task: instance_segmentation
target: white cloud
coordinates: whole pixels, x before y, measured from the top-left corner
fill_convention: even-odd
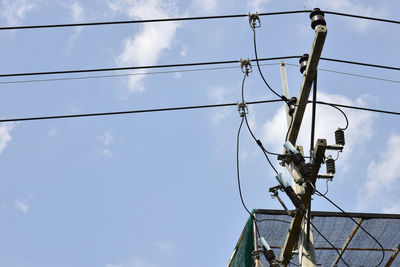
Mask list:
[[[48,135],[52,137],[56,135],[56,130],[55,129],[51,129],[48,131]]]
[[[168,22],[164,23],[148,23],[143,26],[141,30],[132,37],[126,38],[123,42],[123,48],[121,53],[116,57],[116,64],[119,66],[135,66],[152,65],[156,64],[161,55],[170,48],[174,39],[179,23],[173,22]],[[116,0],[109,2],[109,7],[111,11],[124,13],[133,19],[146,19],[167,18],[176,14],[176,8],[170,1],[152,0]],[[128,87],[131,92],[143,92],[145,88],[142,82],[143,76],[132,76],[128,78]]]
[[[217,0],[193,0],[192,3],[192,9],[196,11],[196,12],[209,13],[215,13],[217,9]]]
[[[70,6],[71,8],[73,21],[76,22],[82,21],[84,17],[84,13],[83,8],[79,2],[75,2]]]
[[[72,21],[76,23],[83,22],[85,18],[83,6],[78,2],[75,2],[71,5],[69,5],[65,4],[66,7],[70,9],[72,20]],[[71,50],[79,36],[83,28],[81,27],[74,27],[74,31],[72,35],[70,37],[67,43],[67,48],[66,50],[67,54]]]
[[[106,156],[107,157],[112,158],[113,154],[113,152],[111,150],[107,149],[103,149],[102,151],[102,155]]]
[[[102,143],[104,147],[101,149],[101,153],[102,155],[110,158],[113,156],[113,152],[109,149],[109,147],[115,140],[114,136],[111,132],[107,132],[102,135],[98,136],[97,139]]]
[[[248,6],[252,13],[253,12],[259,12],[265,10],[265,7],[268,2],[269,4],[269,0],[251,0],[248,2]]]
[[[10,124],[4,124],[0,126],[0,155],[1,155],[8,144],[12,139],[11,134],[11,132],[14,128],[14,124],[8,123]]]
[[[187,55],[187,48],[185,45],[180,52],[180,54],[182,57],[186,57]]]
[[[28,205],[28,204],[25,200],[17,199],[14,202],[14,206],[23,213],[25,214],[29,211],[30,207],[30,205]]]
[[[98,137],[98,140],[102,142],[105,146],[109,146],[114,140],[114,137],[111,132],[106,132],[106,133]]]
[[[333,0],[308,0],[308,5],[312,8],[318,7],[323,10],[328,10],[367,16],[381,17],[385,16],[387,12],[383,8],[379,8],[375,6],[366,5],[363,1],[339,0],[331,1]],[[357,31],[362,33],[366,31],[371,25],[370,21],[357,19],[344,18],[347,22],[351,21],[351,23],[347,23],[348,27],[355,28]]]
[[[373,161],[369,164],[367,172],[367,179],[360,192],[358,199],[358,206],[363,209],[373,204],[376,207],[384,207],[384,212],[400,212],[400,206],[399,204],[400,198],[397,193],[400,188],[400,153],[393,153],[396,148],[400,146],[400,134],[392,134],[387,142],[386,148],[381,154],[377,161]],[[387,197],[379,197],[384,195]]]
[[[228,97],[231,93],[231,90],[221,86],[213,86],[215,87],[211,87],[208,91],[208,97],[212,100],[217,102],[218,103],[222,103],[226,101]],[[214,124],[219,125],[224,119],[228,117],[231,112],[231,109],[227,107],[222,107],[224,108],[219,108],[214,111],[213,114],[212,119],[214,123]]]
[[[28,13],[38,6],[34,4],[33,5],[33,1],[23,0],[1,0],[0,7],[1,8],[0,15],[6,22],[9,25],[20,25],[25,19]]]
[[[345,160],[357,144],[364,143],[372,136],[373,130],[372,125],[374,116],[370,113],[351,110],[345,110],[349,120],[349,126],[345,133],[346,141],[346,145],[339,164],[344,164]],[[327,139],[328,144],[335,144],[334,133],[338,127],[345,127],[345,120],[342,114],[334,108],[329,106],[317,105],[317,111],[315,135],[315,140],[319,139]],[[262,126],[262,141],[266,147],[268,149],[279,153],[283,151],[283,146],[284,140],[287,130],[287,124],[285,112],[285,108],[282,106],[275,115]],[[311,105],[308,105],[303,119],[302,126],[299,133],[297,144],[303,145],[305,154],[308,154],[309,149],[311,125]],[[318,92],[318,100],[323,101],[343,104],[348,105],[364,105],[368,97],[362,96],[353,101],[345,96]]]
[[[173,251],[175,248],[175,244],[171,241],[163,242],[159,241],[161,242],[157,242],[157,246],[160,251],[169,253]]]

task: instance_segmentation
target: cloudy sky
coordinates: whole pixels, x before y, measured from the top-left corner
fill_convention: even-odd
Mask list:
[[[248,216],[241,205],[236,182],[236,136],[240,121],[236,106],[214,109],[10,123],[0,125],[0,237],[0,266],[30,266],[163,267],[172,266],[224,266],[228,261]],[[1,31],[0,53],[1,57],[0,74],[10,73],[216,61],[254,58],[252,33],[247,18],[28,30]],[[178,68],[169,73],[156,73],[152,70],[61,76],[1,78],[0,118],[10,118],[198,105],[239,101],[243,74],[238,66],[230,65],[237,68],[183,72]],[[1,0],[0,5],[0,21],[3,26],[28,25],[215,15],[311,9],[317,7],[328,10],[396,19],[400,4],[396,1],[365,1],[347,0],[327,1],[211,0],[62,0]],[[350,124],[346,134],[346,146],[336,163],[337,172],[327,195],[347,211],[400,213],[400,155],[396,152],[400,142],[399,117],[345,109]],[[400,72],[321,61],[318,79],[318,98],[324,101],[398,111]],[[400,26],[326,15],[328,33],[322,55],[326,57],[388,65],[399,66]],[[314,35],[307,13],[294,15],[262,17],[257,39],[259,57],[271,57],[301,55],[310,51]],[[241,136],[240,164],[243,194],[249,208],[280,209],[279,203],[269,196],[268,188],[276,185],[274,173],[245,128]],[[269,150],[281,152],[287,127],[283,103],[249,106],[249,119],[255,134]],[[334,130],[345,125],[344,117],[334,108],[317,106],[316,137],[334,141]],[[257,72],[253,71],[246,80],[246,101],[276,98],[265,86]],[[298,96],[302,77],[295,59],[286,61],[290,95]],[[275,91],[282,92],[279,60],[261,67],[265,76]],[[308,152],[310,140],[310,111],[307,110],[298,141]],[[313,209],[336,211],[323,199],[314,196]],[[35,79],[87,77],[93,78],[52,81],[20,82]],[[343,72],[385,79],[381,80],[336,73]],[[316,183],[321,192],[327,190],[323,181]],[[282,172],[287,174],[274,157],[273,164]],[[115,75],[100,78],[95,75]]]

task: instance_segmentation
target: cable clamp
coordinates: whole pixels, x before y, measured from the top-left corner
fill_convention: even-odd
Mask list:
[[[242,72],[246,74],[248,76],[249,73],[252,72],[252,67],[251,62],[248,58],[247,60],[240,59],[240,64]]]
[[[249,11],[248,17],[249,15],[249,21],[250,27],[254,30],[256,28],[262,27],[261,26],[261,22],[258,12],[257,12],[253,14],[252,15]]]
[[[251,255],[253,259],[253,260],[258,259],[259,259],[259,255],[264,252],[262,251],[264,250],[255,250],[253,251],[252,251]]]
[[[289,108],[289,116],[291,116],[292,117],[294,113],[294,111],[296,107],[297,102],[297,98],[295,97],[293,97],[289,99],[287,103],[287,104]]]
[[[239,114],[240,114],[240,117],[244,117],[247,113],[248,115],[248,108],[245,102],[244,102],[239,103],[238,101],[237,105]]]

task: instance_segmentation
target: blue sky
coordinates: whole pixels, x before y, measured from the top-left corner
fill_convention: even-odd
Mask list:
[[[13,123],[0,125],[0,221],[0,266],[86,266],[109,267],[226,266],[248,216],[241,206],[236,181],[236,135],[240,118],[235,107],[215,109]],[[246,18],[235,19],[73,28],[46,29],[0,32],[0,73],[147,65],[253,58],[252,33]],[[221,70],[157,74],[140,70],[147,75],[31,83],[1,84],[0,112],[2,118],[8,118],[167,107],[239,101],[242,74],[239,68]],[[395,1],[308,1],[158,0],[98,0],[94,1],[4,0],[0,2],[0,21],[2,25],[26,25],[227,14],[310,9],[317,7],[335,11],[398,19],[399,2]],[[337,163],[337,173],[327,195],[347,211],[399,213],[400,157],[395,150],[400,144],[398,117],[347,110],[350,123],[346,136],[346,146]],[[399,26],[326,15],[328,34],[322,55],[326,57],[399,66]],[[399,83],[342,75],[321,70],[318,77],[319,100],[398,111]],[[295,15],[263,17],[257,35],[259,57],[298,55],[309,53],[314,35],[307,13]],[[249,134],[244,130],[241,137],[241,175],[244,198],[249,208],[281,209],[276,200],[270,198],[268,188],[277,184],[273,172]],[[286,130],[284,108],[281,103],[250,106],[248,116],[255,133],[269,150],[281,152]],[[334,130],[346,123],[337,109],[318,106],[316,137],[333,142]],[[398,72],[321,61],[319,68],[371,76],[400,81]],[[262,82],[258,73],[254,71],[246,81],[246,97],[248,101],[274,98]],[[282,93],[278,61],[261,68],[272,87]],[[290,94],[297,97],[302,77],[297,66],[287,65]],[[308,110],[298,141],[308,152],[310,125]],[[315,196],[313,203],[314,210],[335,210],[325,201]],[[33,79],[27,77],[3,79],[0,82]],[[324,182],[318,182],[319,191],[325,191]],[[297,60],[288,60],[288,64],[297,64]],[[284,171],[273,158],[274,165]]]

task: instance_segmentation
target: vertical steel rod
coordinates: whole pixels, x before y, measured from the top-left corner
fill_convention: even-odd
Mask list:
[[[314,143],[315,127],[316,113],[317,83],[317,70],[316,72],[313,84],[313,95],[312,110],[311,131],[310,152],[310,160],[312,164],[314,161]],[[307,245],[309,245],[310,239],[310,230],[311,210],[311,199],[308,204],[307,215]]]

